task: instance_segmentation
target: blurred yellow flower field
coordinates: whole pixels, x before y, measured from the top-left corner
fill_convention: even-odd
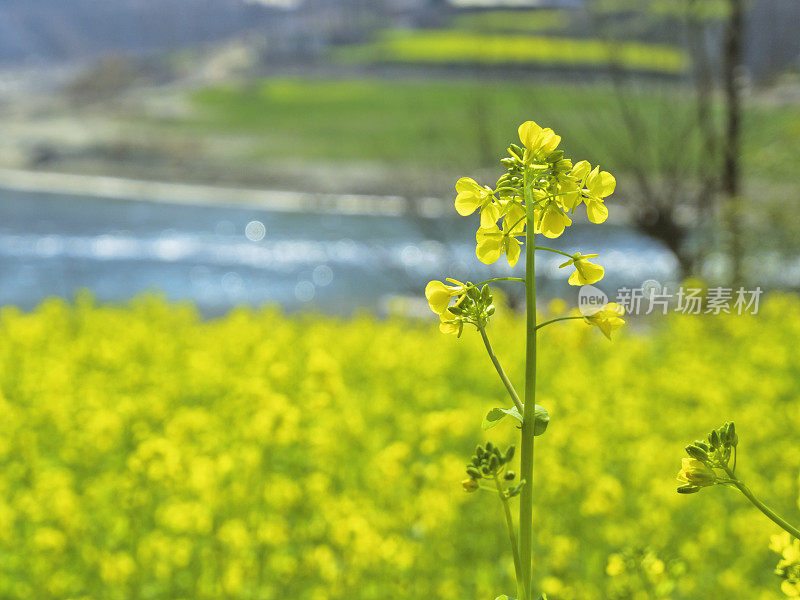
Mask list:
[[[511,418],[489,432],[481,431],[481,419],[506,393],[488,361],[480,337],[467,330],[461,340],[439,334],[435,323],[358,316],[348,319],[240,309],[220,320],[202,321],[192,308],[144,296],[123,307],[106,307],[81,297],[73,304],[49,300],[31,314],[3,308],[0,324],[0,598],[187,599],[481,600],[495,598],[498,581],[511,591],[515,579],[495,499],[462,491],[464,460],[480,437],[505,446],[516,437]],[[612,345],[580,320],[547,327],[539,360],[539,394],[552,420],[536,453],[535,544],[537,586],[555,600],[686,598],[690,599],[769,600],[783,597],[769,540],[780,530],[732,491],[718,487],[687,497],[675,493],[684,444],[730,418],[740,435],[738,474],[788,520],[798,521],[800,401],[800,300],[792,296],[771,296],[756,316],[675,316],[643,332],[619,330]],[[503,310],[491,322],[495,348],[515,383],[522,376],[524,323]]]

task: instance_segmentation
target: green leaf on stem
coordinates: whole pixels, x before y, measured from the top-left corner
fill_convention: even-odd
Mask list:
[[[483,419],[482,428],[486,430],[493,428],[508,416],[512,416],[522,424],[523,418],[516,407],[508,408],[497,407],[490,410]],[[549,415],[546,409],[540,405],[536,405],[534,413],[535,424],[534,425],[534,436],[542,435],[547,429],[549,422]]]
[[[534,427],[534,436],[542,435],[547,429],[549,422],[549,415],[546,409],[540,405],[536,405],[534,413],[535,422]]]
[[[490,410],[483,419],[482,428],[485,430],[491,429],[500,423],[505,417],[510,415],[515,418],[522,424],[522,416],[515,406],[509,409],[498,407]]]

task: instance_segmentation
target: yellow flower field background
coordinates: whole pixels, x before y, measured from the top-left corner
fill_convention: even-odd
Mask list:
[[[460,486],[465,464],[480,439],[506,445],[516,437],[511,419],[486,434],[479,424],[491,407],[506,405],[505,392],[485,356],[480,337],[468,330],[461,340],[439,334],[435,323],[358,316],[348,319],[240,309],[219,320],[203,321],[191,307],[142,296],[125,306],[108,307],[81,296],[73,303],[47,301],[29,315],[6,307],[0,321],[0,597],[50,599],[169,599],[454,600],[491,598],[515,585],[498,501],[487,494],[465,494]],[[789,295],[772,295],[755,316],[674,316],[616,333],[612,344],[580,320],[549,327],[542,334],[538,402],[548,409],[552,422],[537,444],[534,531],[537,587],[556,600],[685,598],[689,599],[768,600],[782,597],[769,542],[778,529],[738,494],[721,486],[687,497],[674,492],[684,445],[725,420],[734,419],[740,437],[738,474],[768,503],[790,520],[798,521],[800,398],[800,299]],[[501,308],[488,331],[513,381],[521,379],[524,323]]]

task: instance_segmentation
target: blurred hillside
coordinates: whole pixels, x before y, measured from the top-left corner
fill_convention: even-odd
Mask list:
[[[265,22],[274,11],[264,4],[247,3],[242,0],[116,0],[109,2],[94,0],[1,0],[0,5],[0,62],[8,63],[74,60],[93,56],[110,51],[153,51],[212,41],[236,34]]]
[[[330,58],[334,50],[343,46],[370,43],[358,55],[367,62],[395,61],[404,58],[402,50],[395,58],[385,52],[386,36],[394,32],[405,36],[414,31],[470,31],[483,35],[490,33],[536,33],[550,37],[635,39],[666,43],[679,42],[682,34],[674,19],[683,17],[689,2],[653,2],[647,18],[630,18],[647,3],[628,0],[203,0],[117,0],[108,3],[95,0],[1,0],[0,5],[0,64],[11,65],[74,61],[112,53],[143,54],[245,38],[267,68]],[[759,0],[749,5],[745,35],[746,62],[750,76],[758,80],[770,77],[796,63],[800,54],[800,38],[796,34],[796,25],[800,20],[800,4],[795,0]],[[724,13],[724,2],[705,0],[712,7],[707,14],[712,20]],[[568,11],[554,20],[550,14],[542,21],[527,13]],[[412,37],[411,46],[417,58],[429,47]],[[475,45],[486,46],[486,40],[474,39]],[[609,17],[615,24],[608,28]],[[430,63],[430,56],[420,62]],[[398,48],[395,41],[387,45]]]

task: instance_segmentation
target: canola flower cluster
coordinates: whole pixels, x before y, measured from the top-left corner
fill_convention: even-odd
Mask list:
[[[401,318],[286,316],[275,310],[236,310],[220,320],[202,321],[192,308],[143,297],[124,307],[99,306],[84,297],[74,304],[50,300],[29,314],[5,307],[0,321],[0,597],[64,600],[169,599],[455,600],[495,597],[499,582],[514,586],[500,510],[476,510],[484,501],[460,491],[465,457],[475,451],[476,412],[494,407],[506,392],[486,364],[485,350],[477,335],[456,341]],[[800,369],[796,360],[796,341],[800,336],[800,300],[792,296],[770,296],[757,316],[671,316],[647,335],[628,332],[616,340],[615,351],[586,328],[546,328],[547,350],[539,356],[539,393],[554,418],[536,458],[536,513],[549,515],[535,527],[536,586],[556,600],[726,598],[732,600],[774,600],[780,593],[768,541],[780,530],[737,495],[715,487],[688,497],[674,493],[675,458],[689,439],[733,416],[740,438],[738,472],[788,519],[798,511]],[[503,309],[492,323],[511,380],[522,377],[521,321]],[[517,431],[509,418],[491,431],[491,441],[506,447],[516,441]],[[641,557],[648,579],[635,578],[629,549],[647,545],[655,558]],[[520,472],[512,455],[507,469]]]
[[[581,205],[585,205],[588,221],[597,224],[605,222],[609,214],[604,200],[615,191],[616,181],[612,174],[583,160],[574,164],[558,147],[562,138],[551,129],[542,127],[533,121],[526,121],[517,129],[521,145],[511,144],[508,149],[509,156],[500,161],[507,171],[498,179],[495,188],[481,185],[472,178],[464,177],[456,182],[455,210],[464,217],[479,212],[480,220],[476,235],[476,256],[486,264],[495,263],[503,254],[512,268],[519,261],[522,244],[528,233],[541,234],[548,238],[558,238],[572,223],[571,217]],[[494,311],[493,305],[474,302],[479,299],[470,292],[475,289],[469,281],[465,283],[449,278],[445,281],[431,281],[424,290],[431,310],[440,316],[440,331],[461,336],[464,324],[470,323],[481,329]],[[567,258],[558,268],[575,267],[568,279],[569,285],[578,286],[596,283],[604,277],[604,267],[589,261],[598,254],[569,253],[536,246],[540,249],[560,254]],[[624,324],[624,309],[616,303],[610,303],[585,318],[588,324],[598,326],[607,337],[616,329]],[[465,310],[464,302],[476,311]]]

